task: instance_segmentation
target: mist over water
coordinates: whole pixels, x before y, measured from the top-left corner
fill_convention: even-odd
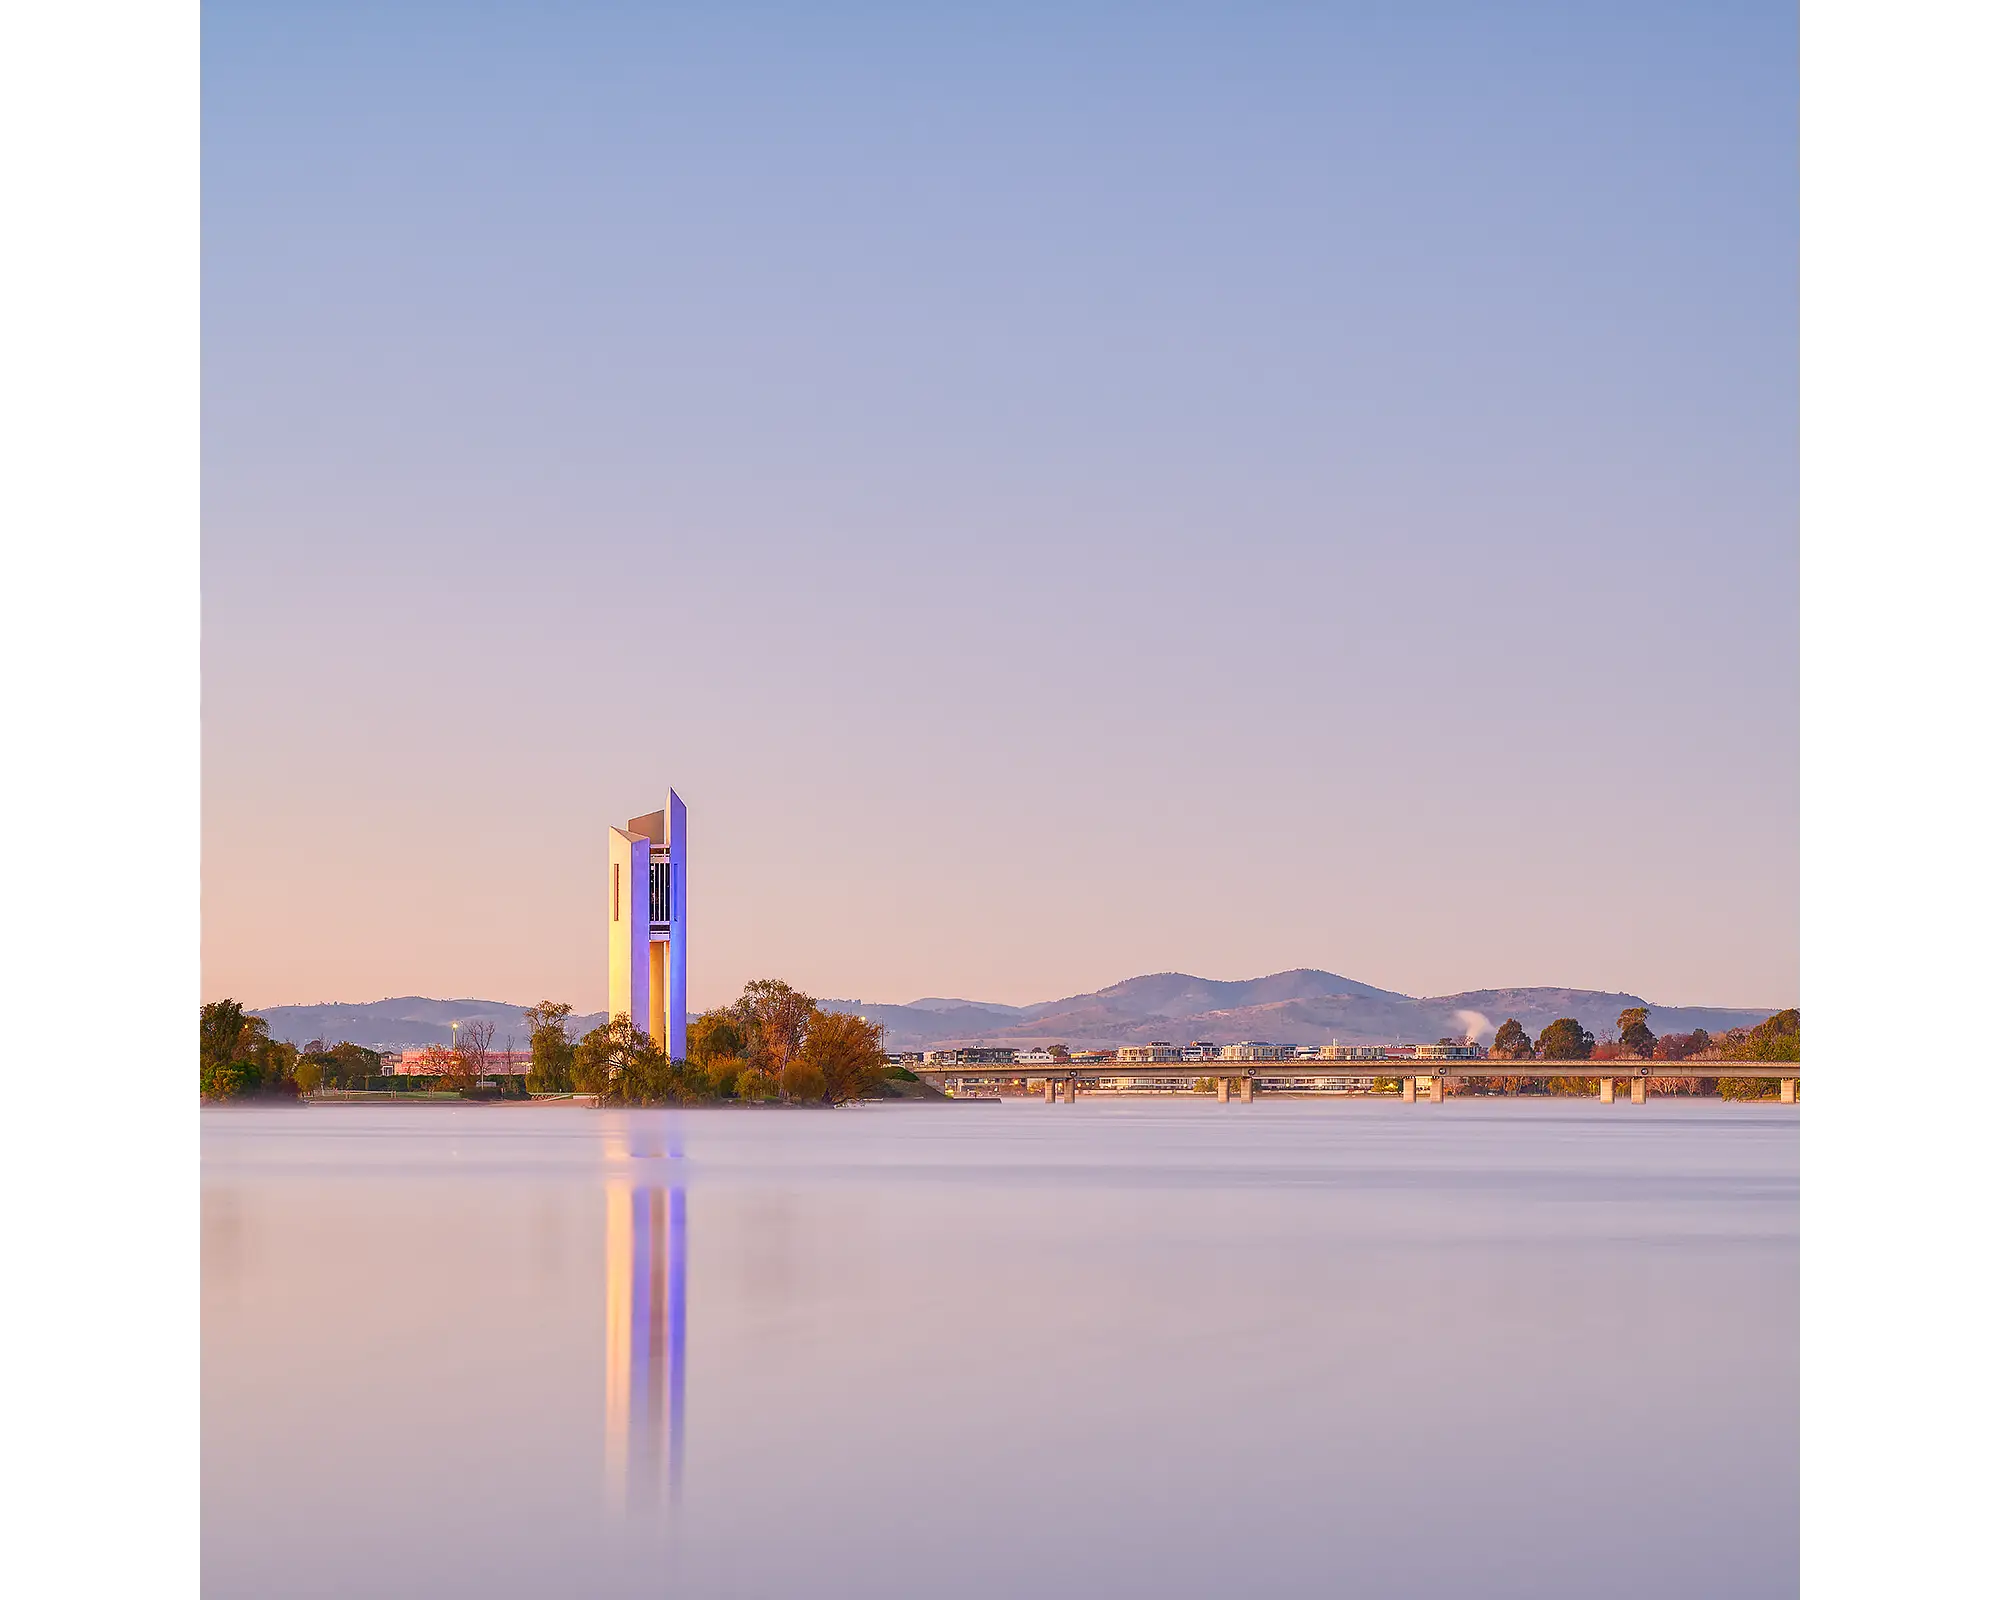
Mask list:
[[[1019,1595],[1762,1596],[1797,1592],[1798,1110],[1703,1102],[1336,1103],[1089,1100],[789,1111],[592,1112],[570,1107],[311,1108],[204,1112],[203,1592],[213,1596],[1015,1596]]]

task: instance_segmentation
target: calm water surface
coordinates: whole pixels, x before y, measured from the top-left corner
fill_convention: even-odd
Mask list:
[[[307,1108],[204,1113],[204,1592],[213,1596],[970,1596],[1780,1596],[1798,1588],[1798,1124],[1796,1107],[1696,1104],[1105,1101],[790,1110],[604,1113],[571,1107]]]

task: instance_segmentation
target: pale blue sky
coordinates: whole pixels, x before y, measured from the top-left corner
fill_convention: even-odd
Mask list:
[[[205,7],[205,989],[259,1004],[422,992],[603,1004],[602,830],[680,790],[691,805],[694,999],[705,1004],[768,972],[826,994],[893,1000],[940,992],[1025,1003],[1168,967],[1223,978],[1311,964],[1412,993],[1526,982],[1630,989],[1665,1002],[1780,1005],[1797,999],[1797,25],[1787,7],[1016,7],[983,21],[926,7],[246,7]]]

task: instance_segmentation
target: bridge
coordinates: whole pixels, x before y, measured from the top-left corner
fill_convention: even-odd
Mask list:
[[[1645,1105],[1651,1077],[1746,1078],[1777,1079],[1782,1103],[1796,1103],[1799,1063],[1606,1061],[1600,1062],[1471,1060],[1424,1061],[1398,1058],[1373,1061],[1337,1062],[1259,1062],[1213,1061],[1166,1063],[1111,1062],[919,1066],[912,1069],[923,1080],[937,1086],[967,1081],[1042,1084],[1045,1101],[1075,1103],[1080,1086],[1099,1087],[1104,1080],[1215,1079],[1217,1102],[1252,1101],[1259,1087],[1276,1090],[1304,1079],[1337,1077],[1397,1079],[1403,1102],[1415,1103],[1419,1077],[1430,1080],[1426,1097],[1432,1104],[1444,1101],[1446,1081],[1502,1077],[1598,1079],[1601,1103],[1612,1104],[1622,1083],[1632,1104]]]

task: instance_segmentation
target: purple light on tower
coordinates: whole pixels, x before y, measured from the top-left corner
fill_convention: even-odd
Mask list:
[[[610,829],[609,1011],[626,1015],[665,1048],[672,1059],[686,1057],[686,975],[687,820],[684,802],[670,789],[668,808],[630,819],[626,827]]]

